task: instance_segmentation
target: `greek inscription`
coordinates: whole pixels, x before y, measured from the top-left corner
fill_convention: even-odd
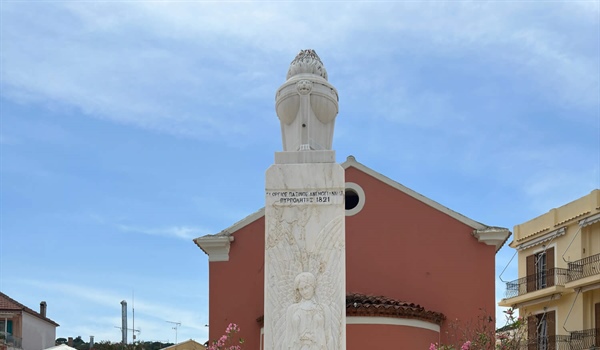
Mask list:
[[[292,205],[315,204],[326,204],[339,203],[343,202],[344,190],[313,190],[311,191],[267,191],[267,198],[272,203],[283,205]]]

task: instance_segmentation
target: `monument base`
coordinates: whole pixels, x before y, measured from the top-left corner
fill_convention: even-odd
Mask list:
[[[265,233],[265,283],[264,350],[299,349],[345,350],[345,245],[344,170],[339,164],[331,162],[316,163],[312,159],[310,163],[275,164],[268,169],[266,175]],[[295,153],[287,159],[284,155],[281,160],[301,160],[304,153],[309,157],[326,157],[335,155],[333,151],[305,151],[301,152],[281,152],[286,154]]]

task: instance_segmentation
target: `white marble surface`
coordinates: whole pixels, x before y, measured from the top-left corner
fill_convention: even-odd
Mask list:
[[[338,163],[309,163],[305,164],[276,164],[267,169],[265,219],[266,232],[265,249],[265,308],[264,329],[266,350],[297,349],[345,349],[345,255],[344,170]]]
[[[335,151],[331,150],[321,150],[317,151],[315,150],[313,151],[297,151],[275,152],[275,164],[289,164],[312,163],[335,163]]]
[[[313,50],[302,50],[292,63],[288,72],[287,80],[278,90],[276,94],[276,111],[281,123],[283,146],[284,151],[331,150],[335,120],[338,113],[338,92],[327,80],[327,74],[320,59]]]

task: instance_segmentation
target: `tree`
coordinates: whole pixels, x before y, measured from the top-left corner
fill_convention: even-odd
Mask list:
[[[527,327],[525,319],[520,317],[515,317],[513,309],[504,310],[507,325],[496,330],[493,317],[483,315],[479,317],[475,323],[463,324],[457,321],[450,325],[448,333],[449,344],[431,344],[430,350],[521,350],[527,343],[526,339],[527,331]]]
[[[120,342],[100,341],[94,343],[93,350],[158,350],[175,344],[171,343],[153,342],[151,341],[141,342],[139,341],[132,344],[126,344],[124,345]],[[79,336],[73,340],[73,347],[79,350],[89,350],[89,346],[90,344],[86,342]],[[58,338],[55,343],[58,345],[67,343],[67,339],[63,338]]]

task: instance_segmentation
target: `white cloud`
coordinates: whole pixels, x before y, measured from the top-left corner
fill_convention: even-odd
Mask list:
[[[571,36],[595,37],[593,24],[578,29],[585,32],[568,32],[550,26],[554,18],[569,13],[580,16],[565,24],[576,23],[579,17],[590,18],[579,7],[562,4],[541,8],[534,4],[466,3],[453,4],[377,3],[324,4],[302,3],[158,3],[154,2],[84,3],[13,3],[5,5],[3,11],[3,85],[5,95],[11,99],[65,104],[79,109],[92,116],[178,135],[202,138],[216,138],[234,135],[248,137],[256,127],[238,107],[231,105],[230,100],[246,96],[248,105],[255,105],[267,96],[270,100],[276,86],[268,80],[282,82],[287,64],[298,49],[313,46],[326,60],[335,60],[337,71],[357,72],[371,67],[344,68],[371,57],[381,70],[398,69],[392,58],[403,52],[418,59],[425,53],[437,55],[442,62],[445,56],[480,57],[499,67],[508,65],[506,74],[519,74],[538,83],[535,88],[545,92],[548,99],[557,98],[568,105],[597,105],[598,73],[596,51],[586,47],[579,49],[571,47]],[[447,97],[438,93],[418,91],[401,100],[405,104],[397,109],[395,118],[402,120],[414,116],[433,95],[437,108],[445,108]],[[388,79],[370,94],[384,94],[392,82]],[[540,11],[541,25],[524,19],[534,11]],[[333,8],[342,15],[332,21],[328,9]],[[278,62],[281,72],[272,71],[274,62]]]
[[[115,306],[115,300],[122,300],[123,296],[120,294],[111,290],[92,288],[74,284],[51,282],[53,281],[27,280],[22,280],[23,283],[33,286],[50,289],[67,295],[90,301],[98,305],[109,306]]]
[[[182,323],[179,333],[181,339],[194,338],[200,340],[207,339],[207,330],[205,326],[208,318],[206,310],[195,312],[193,308],[186,308],[174,307],[167,301],[148,300],[144,297],[136,296],[134,302],[128,296],[129,292],[124,294],[111,287],[101,288],[88,287],[70,283],[59,283],[51,281],[31,280],[21,280],[24,284],[37,287],[44,290],[47,298],[54,292],[59,293],[58,297],[53,298],[56,304],[50,306],[63,309],[63,319],[57,321],[62,325],[59,329],[60,334],[80,335],[87,341],[86,335],[95,335],[95,341],[109,340],[117,342],[120,338],[120,331],[114,328],[121,326],[120,309],[119,301],[126,299],[128,306],[128,326],[132,326],[132,307],[135,307],[135,317],[136,329],[141,329],[140,340],[174,341],[175,336],[166,320],[175,320]],[[81,309],[65,312],[70,304],[77,305]]]
[[[117,227],[120,231],[127,232],[139,233],[148,235],[157,236],[172,237],[186,240],[190,240],[192,239],[209,233],[208,230],[196,227],[182,226],[173,226],[161,228],[146,228],[134,226],[118,224]]]

